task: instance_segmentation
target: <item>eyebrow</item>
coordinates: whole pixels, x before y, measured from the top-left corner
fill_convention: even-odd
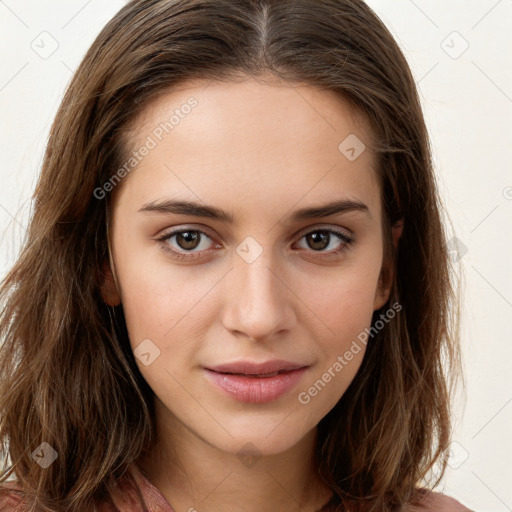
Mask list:
[[[180,214],[190,216],[207,218],[220,221],[227,224],[232,224],[234,221],[234,216],[230,213],[220,208],[199,203],[194,201],[174,200],[164,200],[146,203],[138,210],[141,212],[171,214]],[[337,214],[357,211],[366,213],[369,218],[373,218],[367,205],[360,201],[347,199],[337,200],[321,205],[298,209],[284,219],[293,222],[310,219],[321,218]]]

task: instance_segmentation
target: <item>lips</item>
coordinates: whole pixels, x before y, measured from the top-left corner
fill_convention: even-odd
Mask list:
[[[224,394],[239,401],[253,403],[262,403],[276,400],[296,386],[306,372],[308,365],[281,360],[274,360],[262,363],[254,363],[245,361],[220,365],[204,369],[205,378]]]

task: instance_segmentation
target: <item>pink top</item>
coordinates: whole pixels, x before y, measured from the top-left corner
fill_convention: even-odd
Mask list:
[[[148,508],[144,510],[151,512],[174,512],[174,510],[155,486],[148,480],[143,471],[135,462],[133,465],[133,473]],[[114,507],[105,502],[100,506],[98,512],[146,512],[141,510],[138,499],[134,494],[134,490],[124,480],[119,482],[118,486],[119,494],[113,497]],[[473,512],[455,499],[437,492],[432,492],[426,497],[422,508],[408,508],[408,512]],[[19,502],[19,498],[12,496],[0,502],[0,510],[3,512],[18,512],[15,507]],[[16,488],[16,485],[12,482],[3,483],[4,487]]]
[[[135,462],[132,466],[134,476],[136,480],[147,507],[142,511],[138,497],[134,494],[135,490],[123,478],[118,483],[118,494],[112,497],[115,507],[108,503],[102,503],[98,508],[98,512],[145,512],[147,510],[151,512],[175,512],[171,506],[160,492],[147,478],[140,467]],[[20,503],[20,499],[14,493],[0,501],[0,508],[1,512],[24,512],[20,509],[16,510],[16,505]],[[2,485],[5,487],[16,489],[17,485],[13,482],[7,482]]]
[[[157,488],[148,480],[140,466],[135,463],[133,465],[133,472],[145,502],[150,512],[174,512],[174,510]],[[99,512],[143,512],[140,507],[139,500],[133,494],[133,489],[127,486],[124,480],[120,485],[120,491],[121,499],[113,497],[116,507],[113,509],[111,505],[105,504],[99,507]]]

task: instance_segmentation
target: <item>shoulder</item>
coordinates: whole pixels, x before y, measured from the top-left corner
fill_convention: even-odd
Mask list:
[[[422,498],[421,505],[411,506],[407,509],[407,512],[474,512],[452,497],[436,492],[429,492]]]

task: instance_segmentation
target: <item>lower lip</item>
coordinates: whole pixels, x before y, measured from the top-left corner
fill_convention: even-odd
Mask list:
[[[278,374],[272,377],[258,377],[227,374],[216,372],[205,368],[205,375],[207,379],[218,387],[227,394],[238,401],[252,403],[263,403],[275,400],[293,388],[299,381],[307,370],[307,366],[299,369],[289,371]]]

